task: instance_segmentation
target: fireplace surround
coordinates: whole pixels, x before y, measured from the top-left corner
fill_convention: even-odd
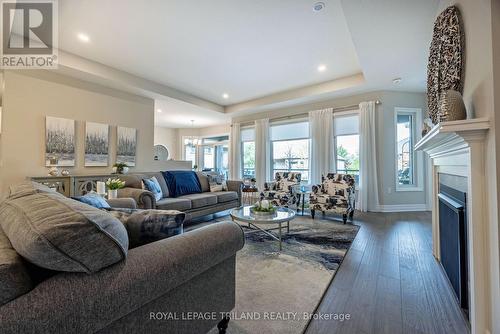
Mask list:
[[[471,329],[472,333],[485,333],[488,329],[488,316],[491,312],[488,293],[489,277],[488,259],[485,247],[487,243],[487,230],[488,222],[487,217],[488,207],[486,195],[485,140],[490,127],[490,120],[483,118],[478,118],[457,121],[443,122],[433,127],[415,146],[415,150],[421,150],[427,153],[431,161],[432,169],[429,174],[432,178],[432,193],[431,197],[432,211],[433,255],[442,264],[445,259],[441,254],[440,213],[440,203],[439,199],[440,187],[440,174],[452,175],[465,178],[466,193],[464,218],[466,222],[467,246],[466,244],[469,283],[468,304]]]

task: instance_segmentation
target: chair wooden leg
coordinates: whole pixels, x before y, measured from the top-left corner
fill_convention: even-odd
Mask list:
[[[346,224],[347,222],[347,216],[348,218],[347,214],[343,214],[343,223]]]
[[[316,218],[315,217],[315,211],[316,210],[312,209],[310,210],[312,219]]]
[[[230,318],[226,316],[224,316],[222,320],[218,323],[217,327],[219,331],[219,334],[225,334],[227,329]]]

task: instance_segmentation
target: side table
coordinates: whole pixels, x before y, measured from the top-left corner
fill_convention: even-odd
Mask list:
[[[259,192],[258,188],[254,186],[249,186],[251,187],[243,187],[242,192],[242,205],[252,205],[257,201],[259,196]]]
[[[301,212],[301,216],[304,216],[306,195],[308,196],[311,194],[312,190],[309,186],[295,186],[293,189],[294,193],[298,195],[297,209],[299,212],[299,209]],[[302,206],[300,210],[300,204]]]

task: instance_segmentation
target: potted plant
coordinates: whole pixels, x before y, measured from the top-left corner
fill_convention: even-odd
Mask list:
[[[250,212],[255,215],[265,215],[263,216],[275,215],[277,211],[277,208],[268,200],[263,199],[265,200],[261,200],[256,203],[250,208]]]
[[[110,178],[106,181],[106,185],[108,190],[108,199],[113,199],[118,197],[118,195],[117,191],[125,186],[125,182],[117,178],[112,179]]]
[[[129,169],[129,166],[125,163],[115,163],[112,170],[114,174],[124,174],[128,173]]]

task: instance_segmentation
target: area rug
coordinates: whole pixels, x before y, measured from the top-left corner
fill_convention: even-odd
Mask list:
[[[329,220],[313,220],[308,217],[298,217],[290,223],[290,233],[284,235],[282,252],[278,252],[278,242],[261,232],[246,234],[246,242],[244,248],[237,254],[236,283],[236,306],[232,313],[227,333],[233,334],[254,333],[301,333],[305,328],[353,241],[359,229],[356,225],[344,224]],[[227,220],[229,216],[216,219],[220,221]],[[215,329],[209,333],[218,333]]]

